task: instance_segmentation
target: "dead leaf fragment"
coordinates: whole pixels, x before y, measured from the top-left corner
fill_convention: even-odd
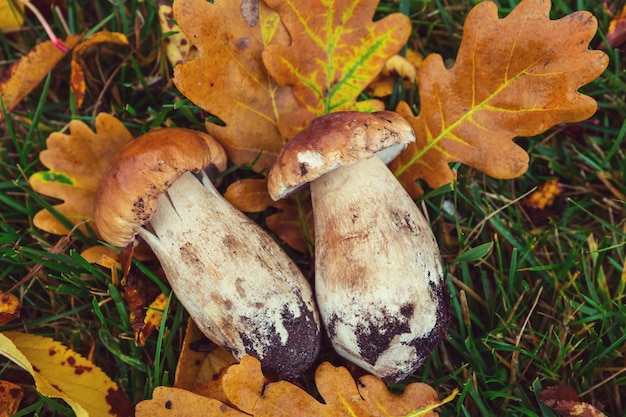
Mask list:
[[[332,1],[310,0],[295,2],[285,2],[277,0],[267,0],[267,4],[278,12],[293,39],[290,45],[269,45],[263,53],[263,60],[269,72],[280,85],[293,85],[293,92],[301,107],[299,111],[280,119],[281,132],[287,137],[291,137],[315,117],[342,110],[360,110],[365,111],[382,110],[382,103],[376,101],[356,102],[359,95],[382,70],[388,58],[397,53],[405,44],[412,29],[408,17],[398,13],[391,14],[376,22],[372,21],[379,0],[369,0],[357,2],[350,0],[336,0]]]
[[[157,4],[159,21],[161,29],[161,33],[165,36],[162,41],[164,46],[165,52],[168,60],[173,67],[184,62],[191,50],[191,43],[187,37],[182,32],[174,20],[172,4],[170,0],[158,0]]]
[[[50,338],[12,331],[0,333],[0,354],[8,358],[30,373],[34,377],[36,389],[43,395],[53,398],[61,398],[67,402],[75,412],[78,417],[97,416],[105,416],[128,417],[132,416],[132,405],[126,396],[108,376],[94,364],[75,352]]]
[[[559,414],[564,417],[605,417],[607,416],[589,403],[581,402],[577,392],[572,387],[566,386],[551,386],[542,390],[537,393],[539,400]]]
[[[271,166],[277,154],[285,142],[277,128],[281,114],[298,108],[290,89],[278,86],[269,76],[261,59],[261,53],[270,44],[289,44],[289,38],[276,13],[260,2],[258,22],[242,14],[240,1],[218,0],[212,3],[201,0],[175,0],[174,5],[174,17],[185,35],[192,41],[198,52],[195,58],[175,67],[174,72],[174,83],[180,92],[200,107],[221,119],[227,126],[207,123],[205,129],[225,147],[231,161],[236,165],[249,164],[259,158],[253,169],[258,170]]]
[[[522,200],[522,205],[541,210],[553,205],[556,197],[563,191],[559,183],[559,179],[555,179],[549,180],[540,186],[524,200]]]
[[[124,34],[120,33],[103,30],[93,34],[81,42],[74,48],[72,56],[71,65],[70,86],[76,101],[76,107],[79,108],[83,103],[86,89],[85,74],[86,65],[84,61],[84,58],[87,51],[102,44],[109,44],[128,45],[128,40]]]
[[[21,401],[23,397],[23,390],[21,386],[12,383],[8,381],[0,380],[0,417],[9,417],[13,415],[17,411]]]
[[[606,35],[606,39],[611,48],[619,48],[623,46],[626,42],[626,5],[622,9],[620,14],[610,22],[608,30]]]
[[[24,24],[24,6],[20,1],[4,0],[0,0],[0,31],[5,32],[10,32],[18,29]]]
[[[40,160],[50,170],[36,173],[29,178],[30,186],[38,193],[65,201],[53,207],[75,224],[86,222],[95,230],[95,224],[92,220],[94,196],[103,173],[110,161],[133,137],[123,124],[114,117],[104,113],[98,115],[95,122],[96,131],[95,133],[83,122],[76,120],[71,121],[69,126],[70,134],[52,133],[47,140],[47,149],[41,152]],[[67,234],[69,230],[51,213],[44,209],[36,214],[34,218],[35,226],[45,231],[56,234]],[[84,231],[85,225],[79,226]]]
[[[8,68],[0,77],[0,95],[7,113],[10,113],[19,102],[25,98],[52,70],[56,65],[67,53],[62,51],[51,41],[46,41],[37,45],[23,57]],[[69,49],[72,49],[80,39],[80,35],[73,35],[63,40],[63,44]],[[0,111],[0,121],[4,117]]]
[[[205,416],[244,417],[250,417],[249,415],[229,407],[219,401],[201,396],[182,389],[163,387],[156,387],[153,392],[153,398],[150,400],[145,400],[138,403],[135,408],[135,417],[196,417]]]
[[[401,103],[396,110],[412,124],[417,138],[391,165],[392,170],[414,198],[421,194],[421,189],[414,181],[420,177],[435,189],[452,181],[454,175],[447,164],[457,161],[473,167],[495,178],[508,179],[522,175],[527,170],[528,154],[511,140],[515,137],[536,135],[558,123],[581,121],[591,116],[596,110],[596,101],[576,91],[600,75],[608,63],[608,56],[600,51],[588,50],[588,44],[596,33],[597,21],[589,12],[577,12],[557,20],[549,20],[550,2],[542,0],[527,0],[522,2],[505,18],[499,19],[496,5],[491,2],[481,2],[471,10],[465,23],[461,46],[454,67],[447,69],[440,55],[428,55],[420,68],[418,80],[421,108],[419,116],[415,117],[407,103]]]
[[[10,293],[4,293],[0,290],[0,326],[3,326],[12,321],[20,317],[20,300],[14,295]]]

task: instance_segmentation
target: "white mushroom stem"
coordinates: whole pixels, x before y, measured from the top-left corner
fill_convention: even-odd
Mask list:
[[[258,357],[268,369],[284,377],[293,377],[310,365],[319,350],[319,322],[310,286],[298,269],[271,237],[261,230],[259,226],[231,206],[217,191],[206,177],[202,183],[187,171],[168,188],[159,198],[156,210],[150,221],[151,231],[142,226],[138,234],[150,246],[159,260],[174,292],[204,334],[217,343],[226,347],[238,358],[248,354]]]
[[[437,244],[429,225],[413,201],[382,161],[376,156],[356,164],[339,168],[324,175],[311,183],[311,194],[315,219],[316,277],[316,295],[319,310],[335,349],[343,356],[387,381],[398,381],[414,371],[423,361],[447,330],[447,294],[443,284],[443,271]]]

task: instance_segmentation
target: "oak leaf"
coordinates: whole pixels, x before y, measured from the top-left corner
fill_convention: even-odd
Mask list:
[[[376,22],[372,21],[379,0],[335,0],[331,1],[311,0],[292,2],[277,0],[266,0],[268,5],[277,10],[292,39],[291,45],[269,45],[263,53],[263,60],[269,72],[279,85],[293,85],[293,92],[301,107],[298,111],[280,118],[281,133],[290,138],[317,116],[344,110],[356,110],[367,111],[382,110],[384,106],[382,102],[372,100],[357,102],[358,97],[372,80],[381,72],[387,60],[403,47],[412,31],[408,17],[398,13],[391,14]]]
[[[7,113],[10,113],[17,104],[22,100],[48,75],[57,64],[67,53],[62,51],[51,41],[46,41],[37,45],[30,51],[7,69],[0,77],[0,97]],[[62,42],[69,49],[73,48],[80,39],[80,35],[71,35]],[[0,120],[3,120],[3,113],[0,111]]]
[[[254,168],[258,170],[270,167],[285,141],[278,130],[279,116],[284,113],[298,108],[289,87],[279,87],[270,77],[262,62],[261,53],[268,45],[276,43],[287,44],[290,38],[280,21],[279,15],[260,2],[257,13],[242,13],[240,1],[221,0],[211,3],[201,0],[175,0],[174,5],[174,17],[183,32],[199,50],[194,58],[174,68],[174,83],[180,92],[200,107],[221,119],[226,126],[206,122],[206,130],[225,147],[231,161],[236,165],[250,164],[258,158]]]
[[[71,121],[69,125],[70,134],[55,132],[47,138],[47,149],[41,152],[40,161],[50,170],[36,173],[28,179],[32,189],[41,194],[63,200],[62,204],[53,207],[76,225],[87,221],[95,231],[95,224],[92,220],[94,196],[103,173],[113,156],[134,138],[122,123],[112,116],[104,113],[98,115],[95,122],[96,132],[91,131],[86,124],[78,120]],[[36,227],[53,234],[66,234],[70,230],[50,212],[44,209],[36,214],[33,221]],[[84,231],[84,225],[79,227]]]
[[[50,338],[12,331],[0,333],[0,354],[8,358],[30,373],[34,378],[37,391],[48,397],[55,398],[61,398],[69,404],[78,417],[103,416],[130,417],[132,413],[132,407],[130,402],[123,392],[100,368],[77,353]]]
[[[411,415],[433,417],[438,415],[432,409],[451,399],[452,397],[440,402],[434,390],[426,384],[420,383],[409,384],[401,395],[392,394],[381,380],[371,375],[366,375],[355,382],[348,370],[342,367],[335,367],[326,361],[318,367],[315,374],[315,383],[324,402],[323,404],[295,385],[286,381],[269,382],[262,372],[260,362],[251,356],[244,356],[240,364],[230,366],[222,379],[222,389],[231,404],[193,394],[185,390],[174,388],[157,387],[153,394],[153,399],[140,402],[136,408],[136,417],[148,417],[183,416],[190,417],[210,415],[269,417],[293,416],[306,417],[372,417],[377,416],[386,417]]]
[[[506,17],[499,20],[497,6],[491,2],[483,2],[474,7],[467,16],[462,41],[456,62],[452,68],[447,70],[440,55],[427,56],[420,69],[418,80],[421,108],[420,113],[416,118],[407,103],[401,102],[397,109],[413,126],[417,139],[390,166],[412,196],[417,197],[422,190],[414,181],[421,177],[434,189],[452,181],[454,176],[447,163],[458,161],[473,167],[495,178],[506,179],[517,177],[526,171],[529,158],[525,151],[511,140],[515,137],[536,135],[559,123],[581,121],[591,116],[596,111],[596,101],[576,91],[600,75],[609,62],[605,53],[588,49],[589,42],[596,33],[597,22],[589,12],[577,12],[557,20],[549,20],[550,2],[546,0],[524,0]]]

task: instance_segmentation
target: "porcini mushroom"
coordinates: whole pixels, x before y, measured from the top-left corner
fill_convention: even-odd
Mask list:
[[[263,369],[283,378],[294,378],[309,366],[318,354],[320,342],[320,325],[310,285],[293,262],[270,236],[255,223],[231,206],[212,185],[203,168],[213,164],[222,172],[226,166],[226,155],[220,145],[209,135],[184,128],[165,128],[148,132],[132,142],[118,154],[106,169],[96,195],[94,215],[98,230],[103,239],[115,246],[122,247],[134,242],[136,234],[149,245],[158,259],[174,292],[203,333],[214,342],[225,347],[239,359],[246,354],[257,357],[262,363]],[[198,180],[191,172],[200,174],[202,181]]]
[[[415,137],[410,124],[395,112],[383,111],[371,114],[358,112],[338,112],[319,117],[286,144],[268,175],[268,192],[274,200],[287,196],[305,184],[310,183],[315,232],[315,289],[318,308],[328,335],[336,351],[341,355],[388,382],[396,382],[406,377],[421,364],[447,332],[449,317],[449,294],[443,278],[443,270],[436,240],[422,213],[385,164],[395,158]]]

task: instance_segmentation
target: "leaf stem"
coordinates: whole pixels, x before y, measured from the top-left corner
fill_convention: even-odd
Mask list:
[[[43,16],[37,8],[28,0],[18,0],[33,13],[39,21],[46,32],[48,36],[55,46],[66,54],[69,50],[56,36],[48,24]]]

